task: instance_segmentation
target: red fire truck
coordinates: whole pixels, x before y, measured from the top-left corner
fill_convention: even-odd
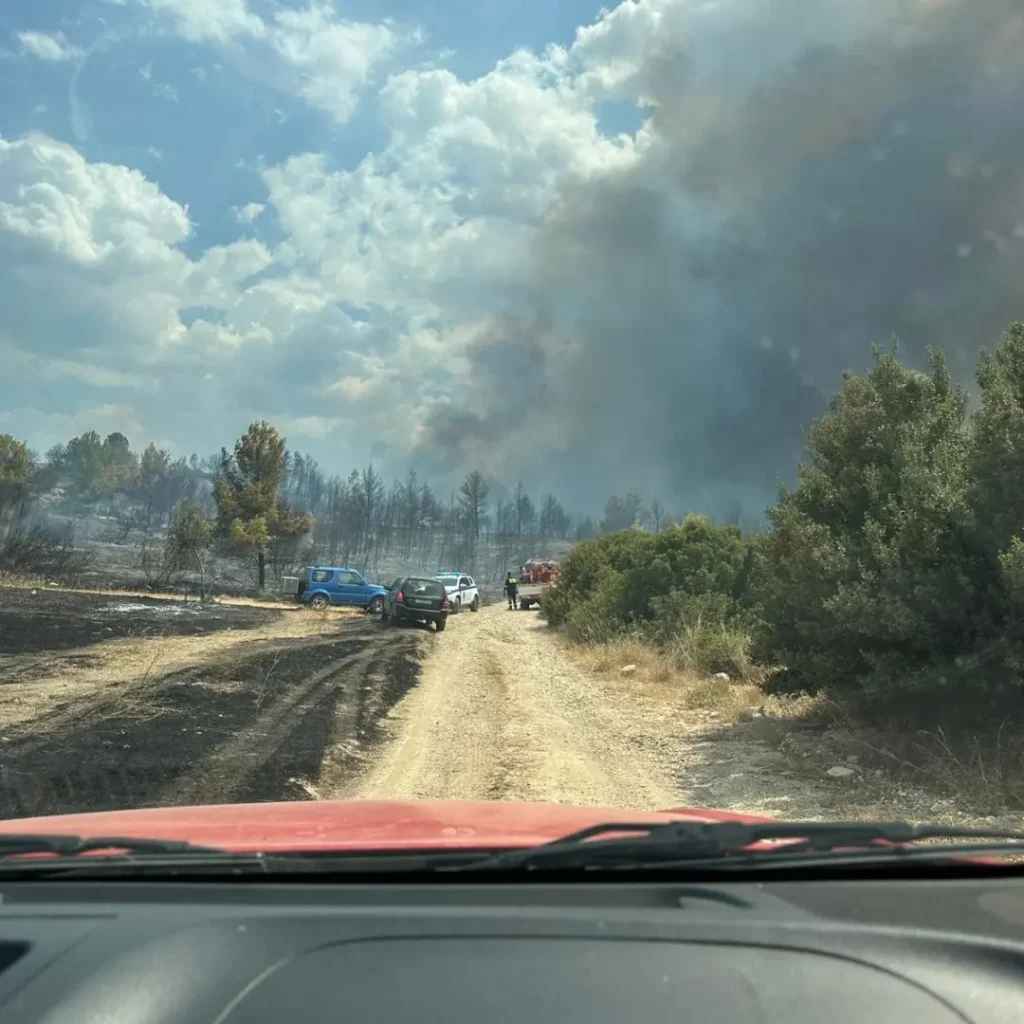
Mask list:
[[[532,557],[521,568],[518,590],[519,606],[525,610],[535,605],[539,605],[544,593],[558,577],[559,571],[559,563],[552,559]]]

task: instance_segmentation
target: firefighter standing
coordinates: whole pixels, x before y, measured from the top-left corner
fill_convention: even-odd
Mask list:
[[[508,606],[510,610],[518,608],[517,595],[518,582],[514,574],[510,570],[507,574],[504,591],[508,599]]]

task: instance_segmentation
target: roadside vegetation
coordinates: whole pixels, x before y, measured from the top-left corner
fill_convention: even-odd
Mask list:
[[[633,529],[587,541],[573,549],[543,610],[550,624],[585,646],[592,661],[678,675],[706,700],[732,706],[736,714],[812,724],[819,749],[823,733],[832,738],[827,757],[848,754],[849,774],[871,771],[930,780],[956,798],[986,808],[1024,805],[1024,736],[1021,707],[1024,658],[1024,324],[1014,323],[994,351],[983,353],[978,363],[976,401],[954,385],[941,353],[932,352],[927,373],[902,365],[896,350],[878,351],[866,376],[846,375],[828,410],[811,429],[795,487],[781,489],[764,530],[746,532],[693,515],[657,533]],[[650,653],[646,665],[637,656],[637,645]],[[773,738],[785,743],[793,739],[777,730]]]

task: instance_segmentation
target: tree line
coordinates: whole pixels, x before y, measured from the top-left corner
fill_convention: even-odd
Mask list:
[[[203,580],[211,554],[248,559],[258,587],[303,563],[318,561],[371,569],[387,558],[398,558],[409,564],[457,564],[496,581],[517,558],[536,552],[545,553],[554,542],[575,542],[638,523],[660,530],[670,519],[660,501],[645,502],[635,494],[610,497],[601,518],[571,515],[553,493],[535,500],[521,480],[511,489],[475,470],[467,474],[455,490],[443,496],[413,470],[389,483],[372,464],[344,475],[327,475],[311,456],[287,448],[286,441],[271,424],[254,422],[233,447],[208,456],[178,457],[152,443],[136,452],[124,434],[88,431],[37,456],[26,443],[8,434],[0,435],[0,568],[28,569],[44,547],[52,555],[72,549],[71,537],[54,538],[29,512],[40,507],[71,514],[103,515],[109,522],[108,539],[139,546],[141,566],[151,584],[168,584],[177,573],[194,572]]]

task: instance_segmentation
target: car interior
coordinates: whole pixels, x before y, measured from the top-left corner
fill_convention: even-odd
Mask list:
[[[1007,876],[991,878],[735,882],[700,884],[653,881],[500,884],[469,882],[338,884],[165,881],[0,881],[0,1019],[6,1024],[130,1022],[134,1024],[322,1024],[327,1021],[563,1024],[566,1020],[764,1024],[768,1022],[1011,1024],[1024,1014],[1024,882]]]

